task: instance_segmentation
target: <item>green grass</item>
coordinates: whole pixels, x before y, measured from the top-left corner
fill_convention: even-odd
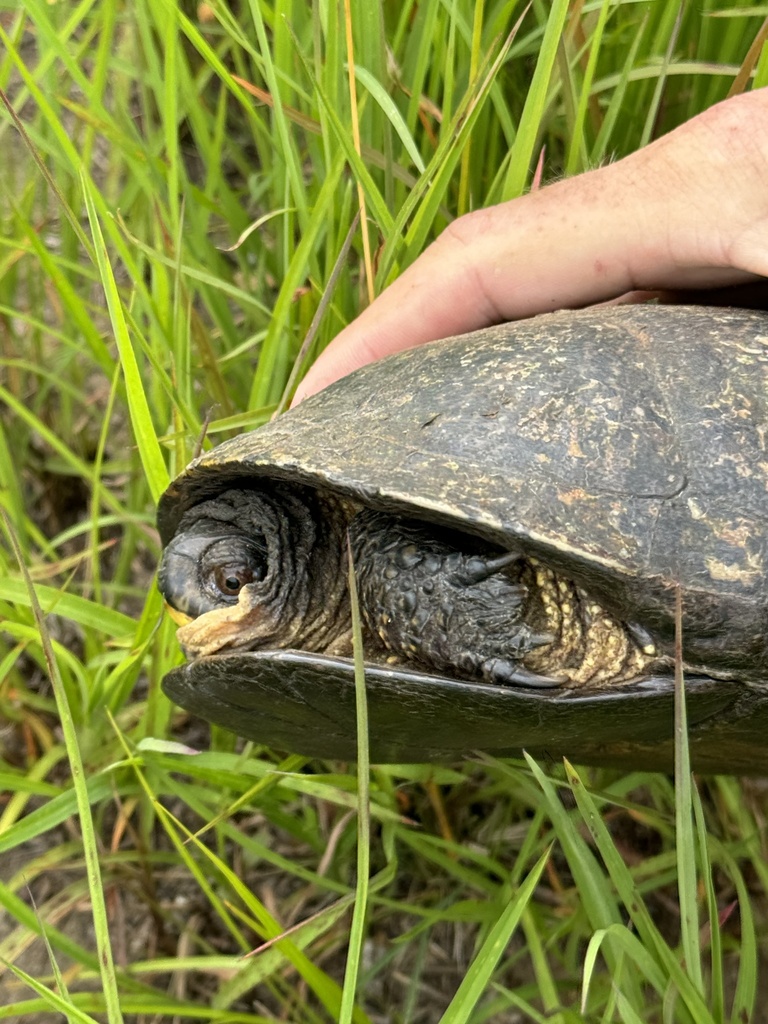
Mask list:
[[[161,695],[160,679],[181,657],[151,578],[159,554],[154,499],[195,450],[268,419],[284,394],[295,358],[324,296],[327,303],[308,356],[318,351],[457,214],[525,192],[543,151],[545,181],[626,154],[731,92],[768,83],[768,50],[757,41],[768,7],[741,3],[545,2],[430,0],[381,4],[352,0],[353,75],[349,75],[344,4],[282,0],[201,6],[154,0],[0,3],[0,85],[14,113],[0,111],[0,532],[0,1020],[290,1022],[627,1021],[766,1021],[768,885],[765,785],[728,778],[689,781],[683,750],[677,791],[668,777],[481,759],[454,766],[374,768],[360,789],[354,768],[241,745],[230,735],[188,720]],[[363,200],[368,243],[358,225],[331,294],[329,282]],[[354,80],[360,139],[352,132],[350,81]]]

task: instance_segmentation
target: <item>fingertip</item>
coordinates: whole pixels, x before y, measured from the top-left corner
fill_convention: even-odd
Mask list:
[[[349,326],[320,355],[299,384],[291,401],[291,408],[343,377],[369,362],[375,361],[380,355],[370,352],[363,341],[357,342],[354,337],[347,339],[346,334],[354,325]]]

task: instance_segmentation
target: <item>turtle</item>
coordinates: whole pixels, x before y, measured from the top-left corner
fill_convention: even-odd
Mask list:
[[[170,611],[184,624],[177,635],[189,662],[165,677],[165,693],[184,707],[257,742],[312,756],[349,759],[356,755],[354,671],[348,568],[350,556],[360,605],[372,760],[382,762],[444,761],[478,750],[503,757],[520,753],[622,767],[668,770],[673,760],[675,670],[684,671],[692,761],[702,771],[764,772],[768,767],[764,737],[768,723],[768,313],[737,309],[639,304],[555,312],[423,345],[362,368],[255,431],[236,436],[194,460],[161,497],[157,520],[164,548],[157,581]]]

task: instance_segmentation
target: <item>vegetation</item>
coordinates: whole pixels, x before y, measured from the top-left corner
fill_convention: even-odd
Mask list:
[[[628,153],[730,93],[768,84],[767,7],[724,0],[633,2],[622,0],[403,0],[399,3],[257,0],[192,4],[161,0],[0,3],[0,146],[0,618],[0,1020],[290,1022],[368,1021],[757,1021],[766,1018],[768,883],[765,784],[728,778],[697,779],[692,790],[682,757],[677,791],[669,777],[477,758],[456,766],[374,768],[359,778],[355,765],[325,764],[243,744],[182,714],[161,694],[161,678],[181,657],[151,577],[159,554],[153,509],[159,493],[197,448],[263,422],[276,408],[362,200],[366,206],[307,359],[460,213],[526,191],[540,162],[544,182]]]

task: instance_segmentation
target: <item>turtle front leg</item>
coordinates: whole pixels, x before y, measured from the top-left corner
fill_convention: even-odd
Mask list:
[[[552,633],[538,633],[526,617],[529,610],[528,591],[520,580],[519,552],[486,553],[488,546],[466,535],[372,511],[362,511],[350,523],[350,535],[361,606],[367,626],[390,651],[438,672],[500,684],[545,687],[561,685],[563,680],[529,671],[522,662],[527,654],[554,640]]]

